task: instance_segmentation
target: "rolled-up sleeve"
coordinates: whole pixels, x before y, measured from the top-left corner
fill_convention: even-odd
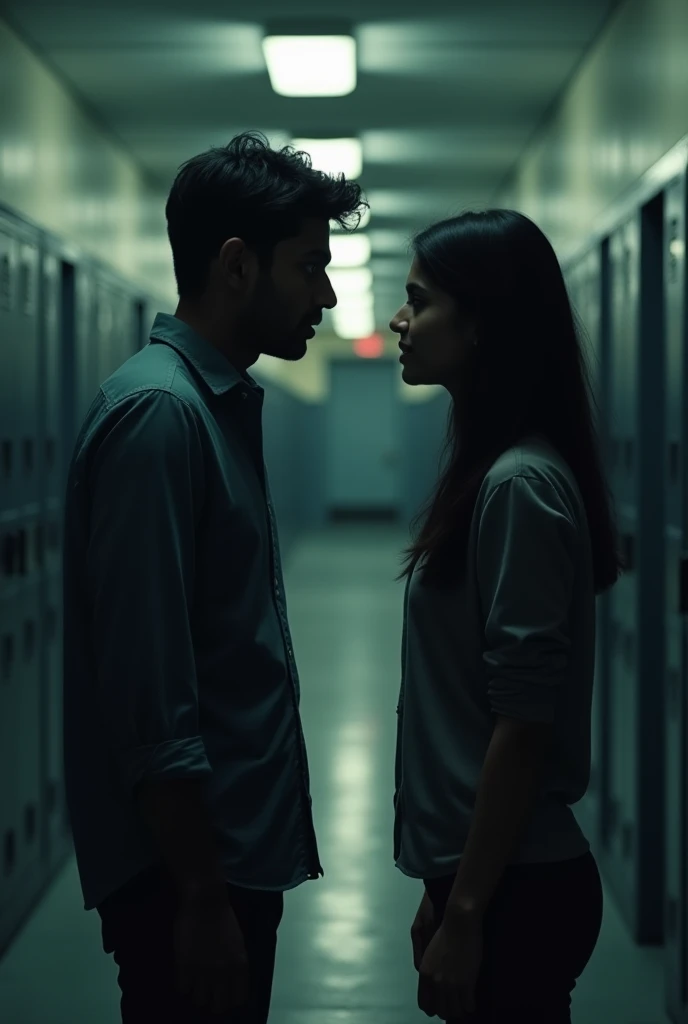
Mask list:
[[[143,778],[203,776],[211,772],[199,731],[198,698],[191,622],[194,593],[195,534],[204,491],[202,446],[194,414],[181,399],[165,391],[150,390],[129,397],[109,411],[90,456],[84,486],[88,488],[90,515],[86,567],[88,597],[92,611],[92,636],[95,659],[97,703],[126,785],[133,789]]]
[[[553,723],[558,692],[567,679],[570,647],[569,618],[577,553],[580,548],[578,533],[565,502],[553,485],[536,478],[517,476],[501,482],[487,500],[479,522],[477,561],[478,582],[484,621],[484,642],[483,659],[488,673],[488,693],[492,711],[498,715],[529,722]]]

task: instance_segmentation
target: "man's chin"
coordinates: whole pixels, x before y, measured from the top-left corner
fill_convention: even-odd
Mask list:
[[[301,359],[306,355],[308,350],[307,339],[301,337],[299,338],[291,338],[280,346],[276,346],[270,350],[264,350],[264,354],[287,361],[297,361]]]

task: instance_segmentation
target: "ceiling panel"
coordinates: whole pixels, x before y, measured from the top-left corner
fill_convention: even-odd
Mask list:
[[[377,308],[403,292],[409,237],[423,225],[473,206],[489,204],[620,0],[461,0],[352,0],[327,3],[327,16],[349,18],[358,40],[359,81],[353,95],[335,99],[279,97],[272,92],[260,45],[267,19],[284,18],[285,0],[253,0],[250,6],[219,0],[87,0],[69,2],[14,0],[3,5],[10,22],[127,148],[159,191],[160,210],[179,165],[196,153],[229,140],[237,132],[258,128],[271,138],[355,133],[363,140],[364,170],[360,180],[373,209],[370,225]],[[288,4],[290,19],[323,18],[323,0],[297,0]],[[155,215],[150,220],[162,229],[162,219]]]

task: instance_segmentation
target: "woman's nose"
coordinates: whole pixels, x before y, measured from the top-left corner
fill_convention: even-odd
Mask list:
[[[404,320],[398,320],[395,316],[390,323],[390,327],[392,331],[396,333],[403,334],[407,333],[409,326],[408,322]]]

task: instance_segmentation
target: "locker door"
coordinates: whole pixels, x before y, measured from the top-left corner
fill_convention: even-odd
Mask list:
[[[61,653],[61,545],[63,521],[63,462],[65,454],[62,433],[65,416],[65,386],[73,364],[67,357],[72,345],[63,344],[63,330],[72,332],[72,319],[61,316],[63,301],[70,306],[74,296],[64,294],[65,284],[62,259],[57,252],[46,252],[43,258],[42,319],[42,368],[41,404],[43,409],[44,489],[42,534],[43,546],[43,573],[41,599],[41,730],[42,746],[41,769],[41,826],[43,859],[50,874],[60,866],[69,850],[70,842],[64,831],[62,805],[62,676]],[[67,275],[68,282],[73,288],[73,275]]]
[[[613,866],[609,872],[619,885],[622,909],[634,919],[635,863],[633,852],[633,829],[637,772],[635,753],[637,689],[636,654],[637,622],[637,590],[635,566],[633,561],[638,515],[634,500],[637,484],[635,419],[639,326],[640,218],[635,218],[610,237],[610,350],[611,464],[610,481],[616,503],[619,530],[630,559],[628,569],[609,594],[610,622],[609,680],[610,730],[608,850]]]
[[[98,278],[96,292],[96,334],[94,341],[96,356],[97,373],[96,378],[96,388],[100,387],[113,371],[116,360],[114,348],[114,297],[110,288],[102,280]]]
[[[597,850],[603,842],[603,814],[608,798],[607,745],[608,717],[607,610],[604,595],[597,599],[596,651],[591,730],[591,767],[589,787],[584,802],[586,816],[585,827],[592,845]],[[594,399],[593,412],[596,416],[601,452],[604,450],[604,425],[605,403],[602,374],[603,364],[601,326],[601,252],[597,247],[585,257],[580,266],[580,308],[584,329],[585,353],[589,370],[591,391]]]
[[[17,802],[14,774],[16,770],[14,745],[16,741],[15,695],[18,687],[18,665],[20,657],[15,600],[0,587],[0,844],[0,950],[3,944],[4,922],[13,884],[12,871],[15,862]]]
[[[50,252],[43,255],[42,292],[42,311],[41,385],[40,392],[43,427],[41,440],[42,462],[46,498],[50,502],[58,498],[61,490],[62,457],[60,439],[62,417],[61,396],[62,368],[60,354],[61,308],[61,263],[58,257]]]
[[[32,505],[37,501],[40,485],[38,468],[39,464],[38,445],[39,414],[38,405],[39,370],[38,361],[39,337],[38,294],[39,255],[36,237],[23,227],[17,229],[18,245],[18,284],[14,344],[17,360],[17,371],[14,384],[16,391],[17,440],[19,444],[19,489],[16,502],[20,506]]]
[[[99,385],[96,381],[98,374],[96,343],[96,334],[94,326],[95,305],[93,276],[88,267],[77,267],[75,275],[75,386],[74,391],[77,407],[75,421],[77,437],[88,411],[96,396]],[[69,460],[73,452],[69,452]]]
[[[686,976],[688,969],[688,950],[686,946],[686,882],[686,775],[688,768],[686,745],[686,623],[680,592],[681,560],[688,544],[686,532],[688,511],[685,498],[685,460],[688,450],[683,408],[688,399],[686,388],[686,346],[688,342],[686,327],[686,177],[682,176],[665,191],[664,295],[666,330],[665,435],[665,528],[664,532],[666,601],[665,626],[666,659],[665,690],[666,845],[665,850],[665,978],[668,1010],[678,1020],[687,1001]]]
[[[13,379],[16,374],[15,312],[16,308],[18,245],[7,222],[0,217],[0,515],[4,508],[14,508],[17,503],[18,482],[15,432],[17,419],[15,390]],[[0,544],[2,544],[2,529],[0,525]]]

